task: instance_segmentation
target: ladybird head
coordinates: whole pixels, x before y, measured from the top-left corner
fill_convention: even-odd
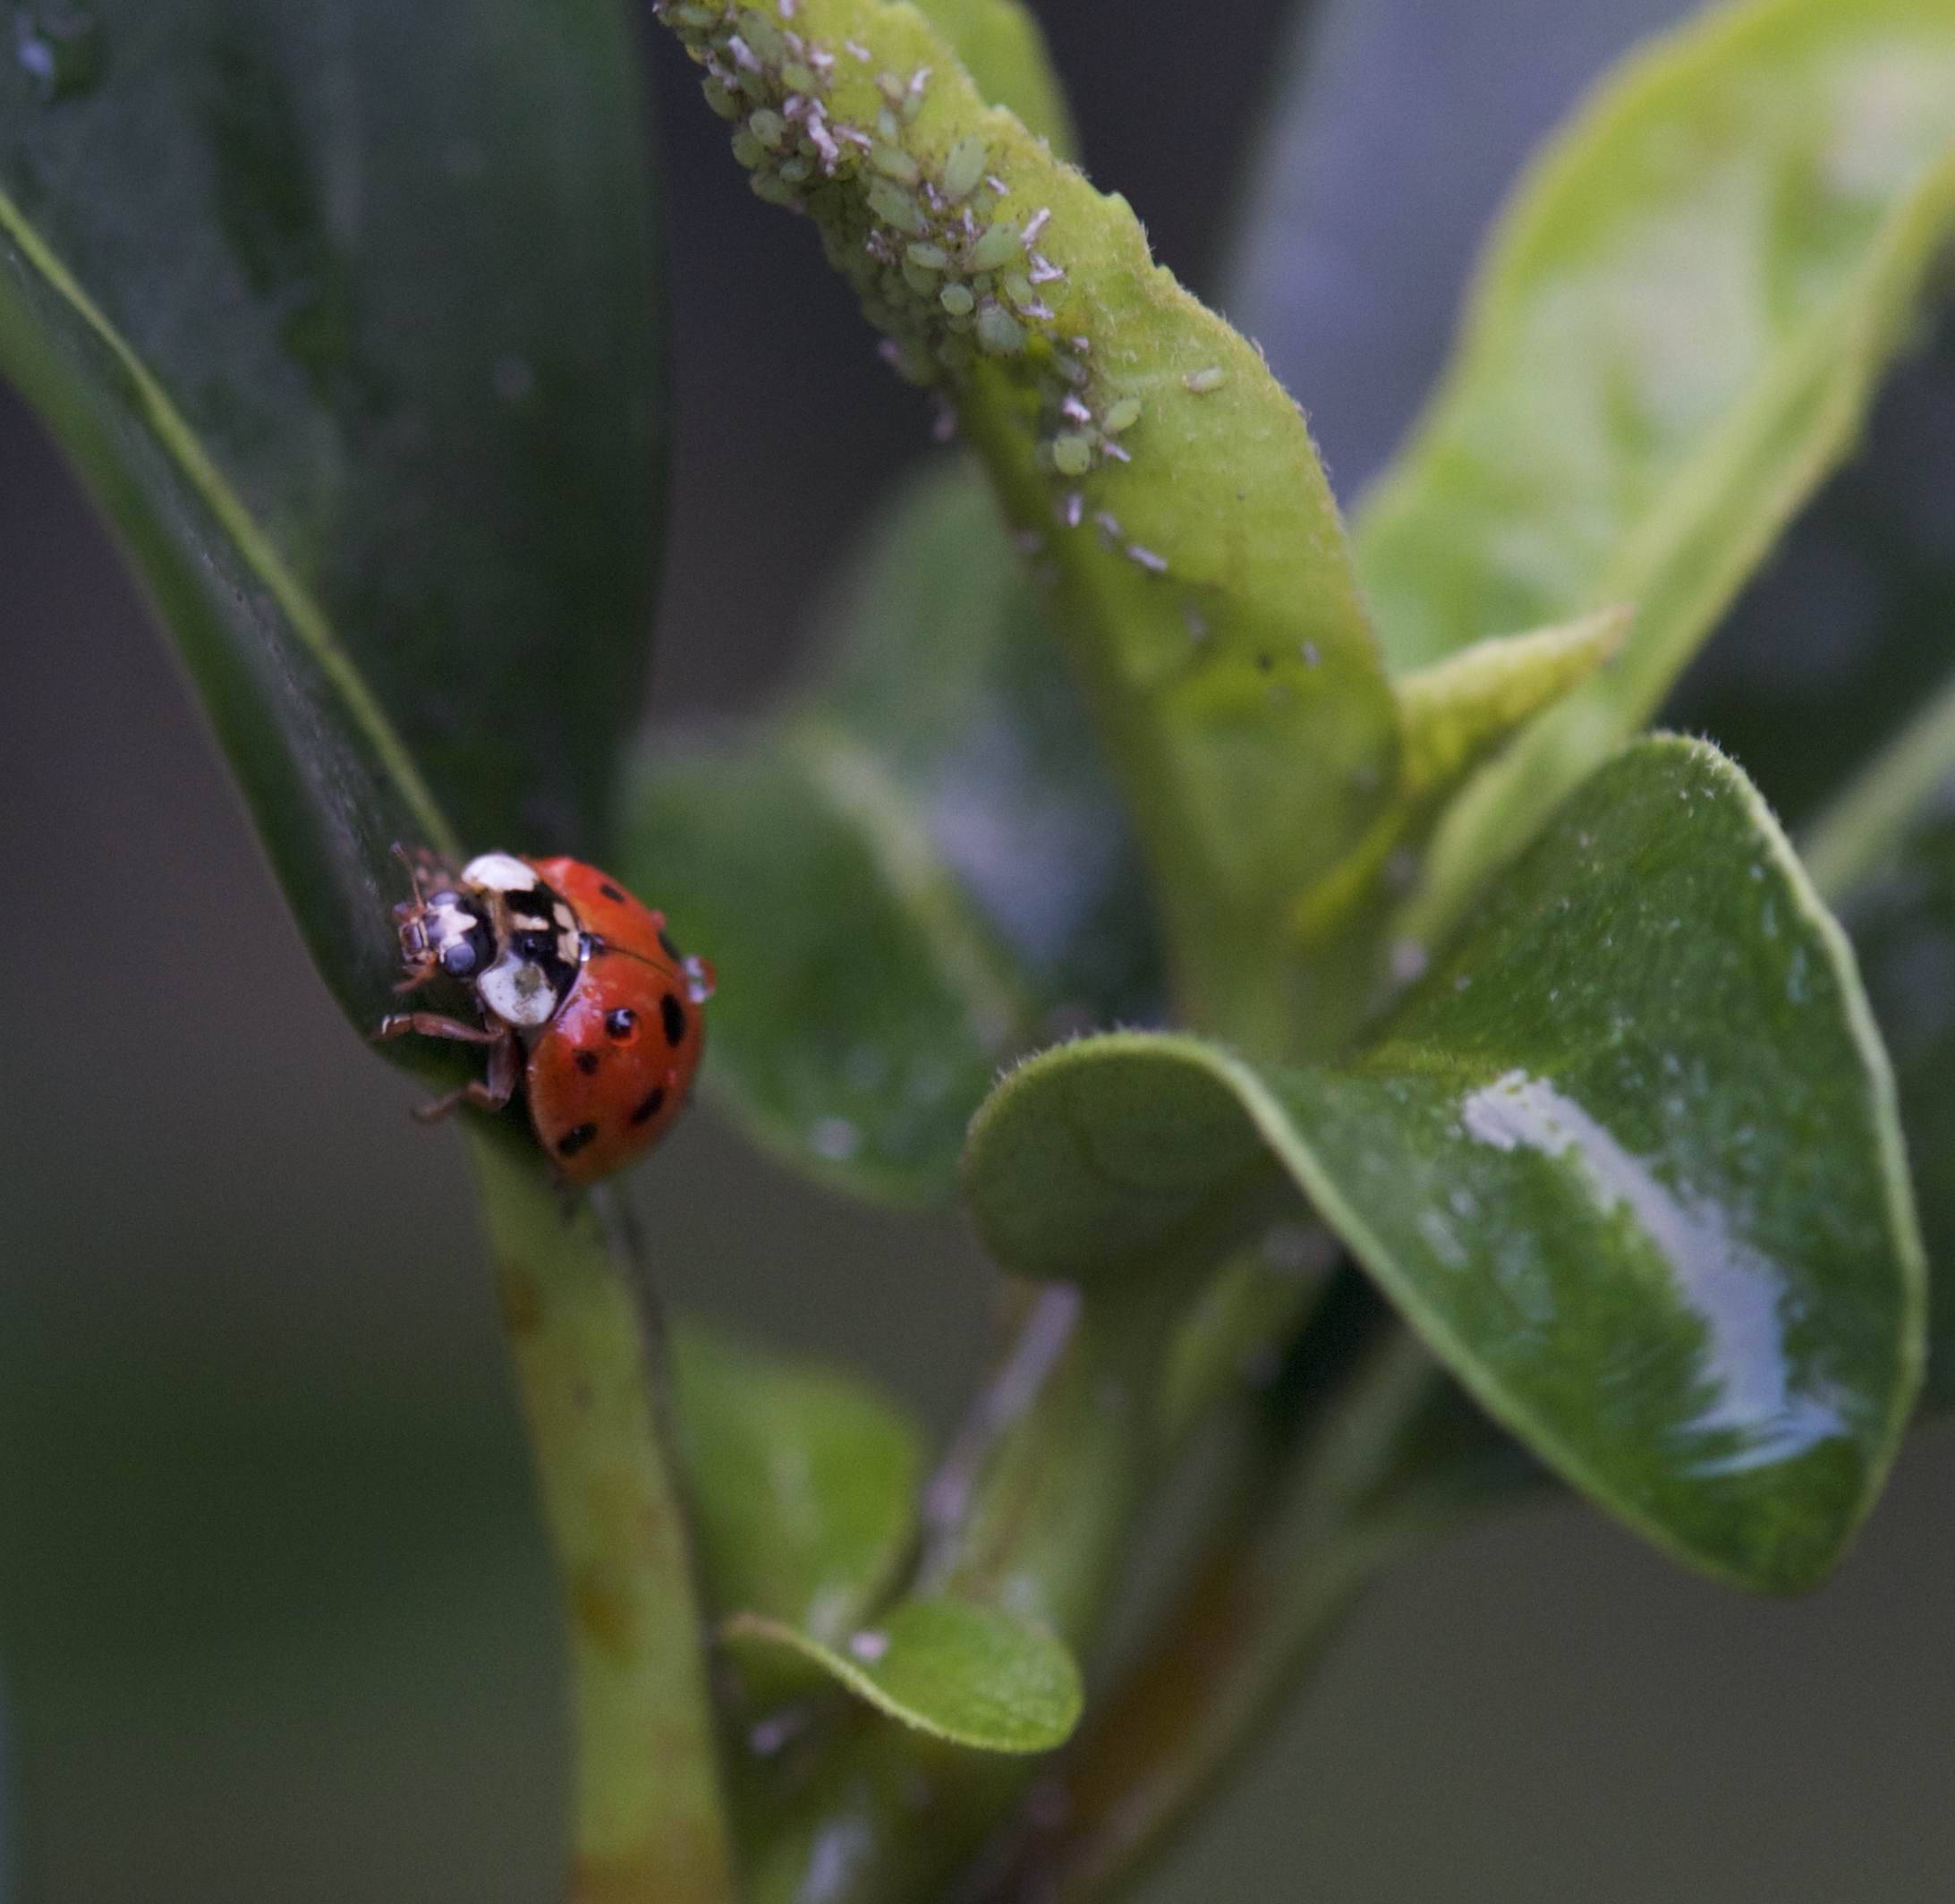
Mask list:
[[[574,981],[584,953],[582,936],[573,909],[527,863],[506,853],[480,854],[463,869],[460,884],[490,922],[495,954],[471,980],[484,1010],[518,1030],[535,1030],[548,1024],[559,1010]]]

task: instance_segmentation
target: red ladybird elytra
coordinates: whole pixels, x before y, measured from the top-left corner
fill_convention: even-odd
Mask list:
[[[395,908],[405,976],[397,989],[407,993],[444,977],[464,987],[480,1013],[480,1024],[424,1010],[388,1016],[376,1033],[383,1040],[414,1034],[480,1044],[488,1049],[487,1075],[416,1111],[425,1122],[439,1118],[466,1101],[492,1111],[506,1105],[521,1083],[537,1138],[565,1181],[586,1186],[613,1172],[656,1142],[682,1109],[703,1050],[703,1005],[713,990],[710,967],[679,952],[657,914],[597,868],[566,857],[533,860],[489,852],[449,878],[434,862],[408,860],[413,897]]]

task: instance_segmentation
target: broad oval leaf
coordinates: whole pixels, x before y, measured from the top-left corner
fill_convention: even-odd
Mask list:
[[[1499,880],[1452,954],[1412,993],[1372,1048],[1340,1067],[1259,1068],[1192,1038],[1134,1035],[1089,1041],[1036,1059],[1002,1087],[974,1127],[967,1176],[982,1228],[1007,1264],[1040,1275],[1081,1275],[1096,1258],[1092,1228],[1136,1246],[1151,1228],[1165,1245],[1249,1181],[1255,1152],[1289,1175],[1466,1387],[1530,1449],[1613,1512],[1689,1562],[1747,1585],[1784,1590],[1809,1585],[1830,1565],[1876,1493],[1919,1380],[1923,1275],[1886,1069],[1846,947],[1748,782],[1707,745],[1675,740],[1637,744],[1589,779],[1529,854]]]
[[[389,844],[605,850],[618,742],[638,713],[654,569],[663,450],[662,325],[630,11],[615,0],[580,0],[542,10],[511,0],[438,0],[405,9],[376,0],[92,0],[89,8],[21,10],[16,58],[0,69],[0,366],[36,403],[118,528],[188,664],[319,964],[350,1016],[370,1025],[396,969],[387,905],[400,894]]]
[[[1143,870],[1085,713],[987,495],[966,467],[945,464],[912,484],[879,524],[829,616],[837,644],[817,686],[776,717],[721,739],[659,737],[647,752],[629,805],[630,836],[623,870],[662,901],[685,940],[710,947],[721,982],[707,1084],[760,1141],[796,1164],[855,1194],[906,1202],[947,1196],[969,1117],[1008,1058],[1081,1024],[1154,1016],[1162,988]]]
[[[736,1657],[749,1651],[762,1658],[781,1648],[813,1662],[849,1691],[907,1726],[956,1745],[992,1753],[1024,1754],[1049,1751],[1063,1744],[1077,1723],[1084,1700],[1082,1678],[1070,1653],[1048,1629],[1001,1609],[948,1598],[903,1601],[873,1627],[859,1630],[838,1646],[827,1646],[793,1626],[756,1614],[736,1613],[722,1622],[721,1634]]]
[[[1515,202],[1483,268],[1455,363],[1410,446],[1359,513],[1356,558],[1396,666],[1423,665],[1482,637],[1626,600],[1640,611],[1621,662],[1535,727],[1473,791],[1438,847],[1428,912],[1447,920],[1599,757],[1646,718],[1798,505],[1852,444],[1876,381],[1905,329],[1924,275],[1955,217],[1955,14],[1940,0],[1757,0],[1709,13],[1625,64],[1551,149]]]
[[[924,1451],[918,1428],[894,1407],[856,1381],[815,1366],[746,1349],[698,1328],[686,1328],[675,1338],[673,1365],[676,1411],[711,1606],[723,1611],[740,1609],[787,1622],[822,1644],[842,1643],[885,1590],[915,1540]]]

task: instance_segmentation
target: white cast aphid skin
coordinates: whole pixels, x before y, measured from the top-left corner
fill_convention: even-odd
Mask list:
[[[477,856],[463,868],[462,879],[467,884],[498,892],[526,891],[536,887],[538,882],[536,872],[514,856],[505,853],[489,853]]]

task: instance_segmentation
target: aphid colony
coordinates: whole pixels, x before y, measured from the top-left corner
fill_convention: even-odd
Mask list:
[[[486,1075],[417,1110],[423,1121],[434,1121],[465,1103],[491,1111],[505,1108],[521,1084],[535,1134],[562,1178],[583,1186],[608,1174],[649,1147],[671,1125],[683,1107],[703,1049],[702,1006],[713,990],[710,967],[678,952],[662,920],[599,870],[570,858],[528,860],[500,852],[478,855],[456,875],[431,859],[404,854],[412,897],[395,909],[404,974],[401,993],[446,982],[466,994],[479,1015],[476,1021],[428,1009],[389,1015],[375,1033],[381,1041],[416,1035],[483,1046],[488,1053]]]
[[[757,7],[705,4],[705,0],[657,0],[657,10],[707,72],[702,89],[711,109],[734,123],[733,150],[765,200],[815,213],[831,262],[854,284],[869,320],[884,334],[883,354],[902,377],[922,387],[959,381],[981,361],[1006,368],[1037,397],[1038,461],[1058,482],[1071,486],[1104,463],[1131,460],[1120,438],[1142,420],[1143,402],[1132,394],[1101,395],[1087,336],[1059,334],[1050,293],[1067,275],[1041,248],[1052,215],[1043,207],[1020,220],[999,216],[1011,193],[983,137],[962,135],[941,154],[921,153],[911,130],[930,94],[931,69],[874,76],[875,117],[864,124],[831,115],[838,58],[871,66],[870,49],[846,39],[838,54],[796,30],[797,0],[775,0],[776,18]],[[1167,558],[1114,533],[1108,543],[1152,574],[1167,572]],[[1077,493],[1067,489],[1057,506],[1059,522],[1076,528],[1084,514]],[[1189,376],[1187,387],[1198,395],[1220,386],[1220,370]]]

